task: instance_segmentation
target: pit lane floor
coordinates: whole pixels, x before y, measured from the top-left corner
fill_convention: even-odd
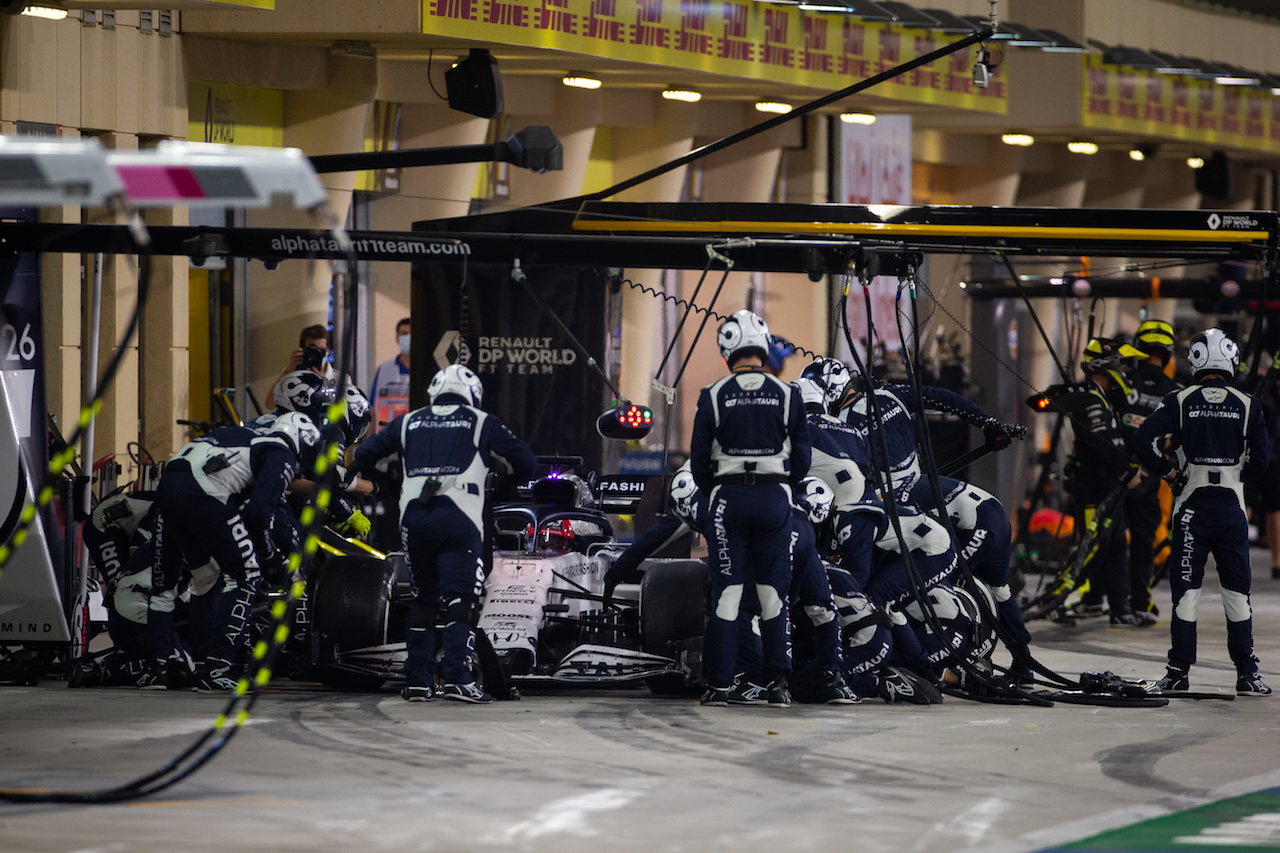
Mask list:
[[[524,700],[479,707],[441,701],[409,704],[391,692],[359,696],[286,681],[259,701],[253,721],[205,769],[153,799],[111,806],[0,805],[0,851],[22,851],[558,851],[1004,851],[1043,850],[1212,802],[1280,786],[1280,696],[1219,701],[1174,700],[1166,709],[1133,709],[1060,705],[1049,709],[981,704],[948,698],[941,706],[886,705],[876,698],[854,707],[702,708],[695,699],[659,699],[642,689],[527,691]],[[93,788],[118,784],[150,771],[186,747],[223,706],[224,698],[194,693],[101,689],[69,690],[59,681],[32,687],[0,687],[0,786]],[[1043,662],[1066,674],[1108,669],[1131,679],[1162,675],[1169,627],[1113,629],[1097,618],[1072,628],[1033,622],[1034,644]],[[1226,653],[1223,613],[1214,578],[1200,603],[1200,664],[1192,671],[1193,689],[1232,691],[1235,676]],[[1264,677],[1280,689],[1280,582],[1268,579],[1267,558],[1256,551],[1255,634]],[[1182,842],[1138,841],[1126,850],[1224,849],[1223,844],[1187,845],[1195,830],[1178,830]],[[1254,835],[1251,849],[1280,844],[1280,807],[1248,806],[1277,828],[1274,837]],[[1156,601],[1168,613],[1167,587],[1160,587]]]

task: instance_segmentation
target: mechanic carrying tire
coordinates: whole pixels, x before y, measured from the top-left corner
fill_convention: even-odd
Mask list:
[[[485,479],[491,468],[519,479],[533,476],[537,460],[526,443],[512,433],[498,418],[479,409],[484,389],[478,377],[464,365],[451,365],[436,373],[427,390],[432,404],[399,417],[356,449],[356,467],[371,476],[384,475],[398,461],[405,475],[400,498],[400,531],[413,576],[415,597],[407,619],[406,685],[400,693],[408,701],[426,701],[439,697],[474,703],[488,703],[493,698],[475,683],[470,664],[476,645],[471,619],[483,585],[483,513]],[[442,686],[435,688],[436,661],[435,628],[442,610],[444,617]]]

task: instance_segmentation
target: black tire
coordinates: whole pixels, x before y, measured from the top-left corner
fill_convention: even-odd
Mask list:
[[[336,666],[342,653],[396,641],[388,636],[389,620],[394,581],[390,565],[384,561],[369,557],[337,556],[326,561],[316,583],[312,606],[312,659],[317,680],[325,685],[348,690],[375,690],[385,682],[386,676],[373,672],[357,672]]]
[[[645,652],[667,656],[674,655],[676,643],[702,637],[705,630],[707,568],[701,561],[682,560],[678,561],[655,561],[649,564],[641,584],[639,614],[641,646]],[[669,674],[646,679],[649,690],[658,695],[686,695],[698,689],[686,683],[682,675]]]

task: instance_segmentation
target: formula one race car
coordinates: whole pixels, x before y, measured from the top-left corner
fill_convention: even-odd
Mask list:
[[[529,503],[500,506],[493,513],[494,553],[481,600],[477,628],[477,662],[485,688],[497,698],[516,696],[515,686],[540,683],[613,684],[643,680],[657,693],[677,693],[698,688],[701,676],[701,650],[707,580],[705,564],[696,560],[648,560],[642,584],[620,586],[608,608],[603,599],[603,576],[622,549],[613,539],[611,523],[581,478],[554,474],[532,484]],[[312,601],[312,666],[319,682],[343,689],[370,690],[403,677],[407,612],[412,599],[410,571],[402,554],[344,553],[327,559],[320,570]]]

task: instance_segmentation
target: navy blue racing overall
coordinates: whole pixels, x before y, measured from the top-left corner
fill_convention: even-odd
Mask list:
[[[1186,482],[1175,498],[1169,576],[1174,606],[1168,667],[1185,673],[1196,660],[1196,616],[1207,556],[1214,555],[1227,622],[1229,654],[1241,676],[1257,673],[1257,660],[1253,654],[1250,595],[1251,579],[1247,525],[1242,482],[1266,471],[1270,460],[1271,447],[1261,403],[1212,374],[1202,382],[1166,395],[1158,408],[1136,430],[1133,449],[1145,467],[1165,479],[1180,471]],[[1167,438],[1176,461],[1168,459],[1161,444]]]
[[[407,685],[428,687],[434,684],[436,667],[435,628],[442,609],[445,617],[442,677],[446,684],[467,685],[474,682],[471,664],[475,639],[471,624],[472,610],[483,589],[482,535],[485,480],[490,469],[522,479],[533,476],[537,462],[530,448],[496,417],[466,404],[461,394],[440,394],[431,405],[401,416],[356,449],[356,467],[377,476],[399,462],[405,475],[400,494],[400,530],[403,547],[412,572],[415,598],[408,615],[406,677]]]
[[[260,558],[282,552],[298,534],[298,524],[282,501],[285,490],[298,473],[298,456],[286,440],[277,436],[263,436],[243,427],[223,427],[188,444],[165,466],[156,494],[155,554],[147,623],[157,659],[172,654],[165,644],[173,634],[172,619],[177,590],[183,575],[215,561],[224,579],[223,596],[219,599],[211,637],[194,637],[196,657],[233,663],[247,644],[252,605],[261,583]]]
[[[709,516],[704,523],[708,538],[711,605],[704,651],[704,674],[709,688],[727,691],[733,683],[737,653],[737,621],[745,584],[753,583],[761,607],[760,624],[765,663],[763,677],[770,681],[784,680],[790,673],[789,628],[786,598],[792,571],[791,534],[791,488],[806,475],[810,462],[810,441],[799,390],[760,368],[738,369],[701,392],[693,427],[690,464],[696,483],[709,497]]]

